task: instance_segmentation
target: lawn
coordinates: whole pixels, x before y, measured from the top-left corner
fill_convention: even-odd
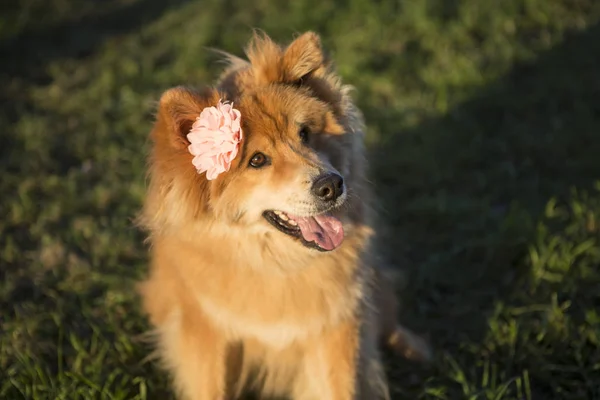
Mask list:
[[[412,0],[398,1],[338,0],[250,1],[70,0],[25,0],[0,5],[0,335],[0,399],[169,399],[168,379],[146,356],[151,350],[144,334],[149,325],[141,315],[133,286],[147,271],[147,252],[142,235],[132,224],[145,192],[145,160],[155,104],[162,90],[181,83],[204,84],[215,78],[221,65],[205,46],[217,47],[239,55],[255,26],[284,42],[306,29],[319,31],[346,81],[357,87],[354,96],[367,118],[372,177],[388,227],[381,237],[390,258],[404,273],[402,318],[406,325],[429,336],[435,350],[435,362],[426,366],[390,359],[387,363],[393,399],[482,399],[567,400],[600,399],[600,2],[593,0]]]

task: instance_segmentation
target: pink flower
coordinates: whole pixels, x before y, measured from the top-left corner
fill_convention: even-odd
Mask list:
[[[229,170],[232,162],[238,152],[239,144],[242,139],[242,131],[240,123],[241,114],[238,110],[234,109],[232,104],[219,101],[217,107],[208,107],[204,109],[194,123],[187,137],[191,144],[187,148],[194,157],[192,162],[199,174],[205,172],[207,180],[214,180],[219,174]]]

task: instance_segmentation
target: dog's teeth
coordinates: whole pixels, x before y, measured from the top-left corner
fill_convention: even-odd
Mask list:
[[[289,224],[293,226],[297,226],[298,225],[297,222],[291,219],[288,221]]]
[[[281,211],[272,211],[277,215],[279,216],[283,213]]]
[[[288,221],[289,219],[289,218],[286,214],[282,213],[278,214],[279,217],[280,218],[284,221]]]

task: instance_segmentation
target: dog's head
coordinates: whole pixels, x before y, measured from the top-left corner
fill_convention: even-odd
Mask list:
[[[347,155],[352,152],[351,141],[344,139],[348,130],[340,111],[334,88],[324,89],[315,76],[307,77],[325,69],[324,60],[312,34],[298,39],[284,51],[263,38],[262,46],[254,49],[254,58],[261,54],[260,61],[253,60],[238,71],[229,72],[238,82],[234,91],[211,89],[200,92],[181,87],[169,90],[162,96],[153,136],[152,183],[147,204],[146,221],[175,226],[188,223],[190,219],[209,225],[219,223],[244,227],[251,232],[286,235],[305,246],[323,251],[333,250],[342,243],[344,236],[342,224],[349,187],[344,176],[348,169]],[[190,143],[187,136],[194,122],[204,108],[216,105],[220,99],[234,100],[234,108],[240,111],[243,136],[229,170],[209,181],[204,173],[198,174],[188,150]],[[305,85],[308,79],[313,79],[313,86]]]

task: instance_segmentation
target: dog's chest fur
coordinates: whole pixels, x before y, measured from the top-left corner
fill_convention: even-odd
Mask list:
[[[329,325],[333,325],[357,312],[358,304],[364,296],[364,285],[361,268],[362,253],[356,250],[365,246],[364,234],[358,232],[347,238],[347,242],[337,251],[325,256],[307,257],[301,253],[294,257],[295,246],[286,246],[286,261],[300,260],[301,265],[289,265],[289,269],[280,269],[271,264],[250,263],[250,260],[261,260],[260,251],[266,248],[259,243],[250,240],[224,252],[218,250],[218,243],[210,244],[210,238],[204,237],[201,248],[192,247],[174,238],[157,241],[154,248],[156,259],[168,261],[160,264],[165,269],[164,273],[177,274],[173,278],[179,282],[179,291],[188,293],[193,304],[234,341],[249,338],[276,348],[282,349],[299,340],[305,340],[312,335],[316,335]]]

